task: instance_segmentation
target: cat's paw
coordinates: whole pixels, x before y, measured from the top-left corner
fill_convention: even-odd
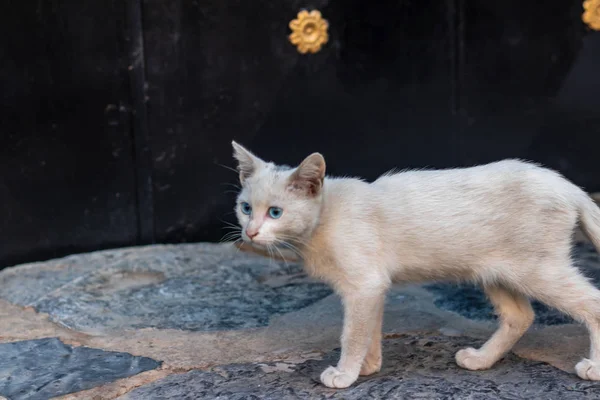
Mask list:
[[[587,380],[600,381],[600,362],[590,360],[585,358],[579,362],[575,367],[576,372],[578,376],[582,379]]]
[[[455,358],[457,364],[461,367],[465,369],[472,370],[482,370],[489,369],[493,365],[493,361],[491,362],[487,356],[480,351],[473,348],[466,348],[457,352]]]
[[[346,388],[356,381],[357,376],[351,375],[345,372],[341,371],[334,367],[330,366],[321,374],[320,378],[322,383],[326,386],[332,388]]]
[[[379,372],[381,369],[382,364],[382,360],[381,356],[371,359],[367,356],[363,363],[361,367],[360,374],[362,376],[366,376]]]

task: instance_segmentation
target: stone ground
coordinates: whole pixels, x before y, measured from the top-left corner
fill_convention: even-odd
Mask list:
[[[102,251],[0,270],[0,400],[69,399],[434,399],[600,399],[600,383],[582,381],[573,374],[573,366],[589,350],[586,330],[561,314],[536,303],[537,322],[509,355],[489,371],[471,372],[457,368],[453,356],[460,347],[480,345],[495,328],[495,317],[482,292],[474,287],[443,284],[394,288],[388,296],[384,327],[384,365],[381,373],[361,379],[348,390],[327,389],[318,382],[319,373],[338,358],[342,312],[339,299],[325,286],[306,278],[299,263],[269,259],[242,251],[227,244],[186,244],[153,246]],[[580,238],[573,252],[584,272],[600,285],[600,259],[591,246]]]

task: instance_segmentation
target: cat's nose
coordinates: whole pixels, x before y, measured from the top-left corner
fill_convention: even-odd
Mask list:
[[[259,231],[254,229],[246,229],[246,234],[251,240],[258,235]]]

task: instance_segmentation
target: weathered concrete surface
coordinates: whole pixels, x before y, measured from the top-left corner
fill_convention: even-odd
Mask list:
[[[60,395],[83,390],[121,378],[132,376],[144,371],[155,369],[161,365],[152,359],[132,356],[126,353],[111,352],[85,347],[73,347],[66,345],[56,338],[48,338],[0,344],[0,394],[15,400],[43,400]]]
[[[56,337],[66,344],[127,353],[163,362],[159,368],[130,377],[92,385],[86,390],[64,395],[62,399],[113,399],[123,395],[138,396],[145,389],[150,396],[173,379],[189,389],[188,398],[207,398],[194,394],[200,386],[218,384],[227,390],[254,385],[266,388],[256,396],[274,393],[272,397],[307,391],[306,398],[332,396],[334,392],[321,387],[302,371],[313,371],[316,375],[335,355],[342,323],[340,300],[324,286],[306,279],[298,264],[271,260],[241,251],[229,245],[194,244],[171,246],[151,246],[85,254],[47,262],[30,264],[0,271],[0,343]],[[515,348],[514,353],[523,358],[509,357],[509,369],[482,382],[476,373],[459,370],[454,366],[451,354],[460,343],[479,343],[493,332],[496,323],[490,313],[476,314],[466,300],[475,299],[485,307],[489,307],[479,291],[459,291],[443,284],[435,290],[412,286],[392,289],[387,301],[384,330],[390,336],[384,349],[385,370],[376,377],[361,379],[362,390],[345,397],[340,391],[337,397],[350,398],[361,393],[382,394],[374,386],[386,384],[391,393],[399,393],[419,387],[419,378],[440,390],[445,386],[457,389],[457,395],[440,391],[436,398],[463,398],[462,386],[479,390],[470,398],[499,398],[491,386],[506,387],[509,382],[521,382],[521,392],[543,390],[535,381],[555,382],[549,398],[557,394],[569,399],[569,393],[560,388],[581,382],[572,374],[574,364],[587,353],[589,341],[585,329],[566,320],[567,324],[556,325],[556,313],[542,309],[542,317]],[[576,255],[584,269],[592,276],[600,269],[597,256],[591,247],[582,246]],[[419,371],[427,357],[449,359],[441,372],[433,368]],[[427,347],[418,340],[410,350],[404,347],[413,338],[429,337],[436,345]],[[528,385],[508,370],[514,370],[525,377],[536,377]],[[592,386],[576,386],[584,394]],[[222,378],[224,371],[229,371],[230,379]],[[415,398],[398,394],[395,398]],[[532,362],[544,361],[552,366]],[[208,399],[217,392],[208,392]]]

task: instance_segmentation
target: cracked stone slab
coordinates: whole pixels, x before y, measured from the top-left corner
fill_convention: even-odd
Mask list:
[[[481,289],[477,286],[466,284],[457,285],[444,283],[437,283],[424,286],[436,296],[435,305],[442,309],[451,311],[473,320],[497,320],[492,306]],[[600,288],[600,257],[590,243],[578,243],[573,250],[573,257],[576,261],[576,264],[583,273],[595,286]],[[539,325],[559,325],[576,323],[573,319],[566,315],[537,301],[532,301],[532,306],[536,315],[535,323]]]
[[[109,352],[99,349],[84,347],[73,347],[65,344],[56,338],[41,339],[6,343],[0,344],[0,394],[12,400],[45,400],[53,397],[87,389],[122,378],[130,377],[142,372],[158,368],[160,363],[149,358],[133,356],[127,353]]]
[[[600,388],[600,383],[586,381],[542,363],[519,358],[511,353],[490,370],[474,372],[461,369],[454,363],[454,353],[466,346],[481,345],[479,341],[462,337],[448,337],[423,333],[414,335],[407,334],[383,341],[384,361],[382,371],[370,377],[360,377],[356,384],[347,389],[338,390],[326,388],[319,383],[319,375],[329,365],[334,364],[339,356],[339,350],[331,352],[322,360],[309,360],[299,364],[271,363],[272,364],[256,363],[225,365],[208,371],[195,371],[171,376],[134,390],[118,399],[124,400],[183,399],[311,399],[457,399],[542,399],[546,400],[597,399]]]
[[[333,293],[326,285],[307,279],[300,264],[271,260],[238,251],[232,245],[198,244],[196,245],[160,246],[99,252],[17,267],[0,272],[0,296],[14,304],[33,307],[36,311],[47,313],[52,320],[72,329],[87,332],[148,328],[177,329],[192,331],[210,331],[254,328],[268,325],[270,318],[305,307]],[[20,289],[25,286],[31,289],[26,291]]]

